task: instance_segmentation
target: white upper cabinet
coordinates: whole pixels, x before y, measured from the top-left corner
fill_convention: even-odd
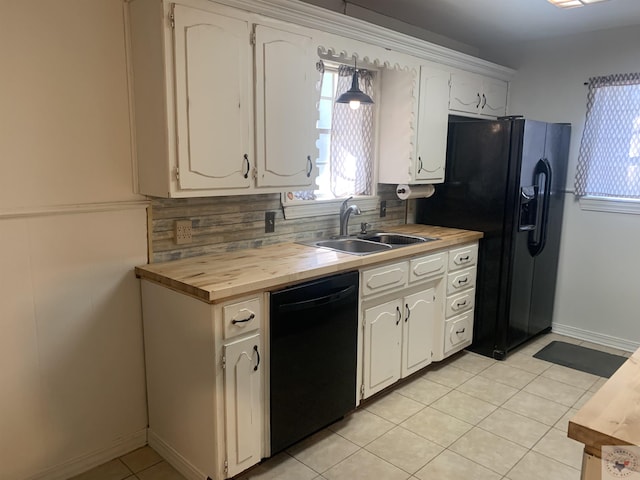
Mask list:
[[[249,189],[252,181],[249,175],[253,154],[251,107],[249,22],[178,5],[174,6],[175,79],[178,156],[178,183],[180,189],[237,188]]]
[[[446,156],[447,122],[449,111],[449,72],[429,65],[420,65],[417,76],[407,71],[384,70],[382,76],[381,110],[380,121],[380,157],[379,179],[380,183],[403,184],[419,184],[440,183],[444,182],[444,171]]]
[[[505,115],[506,111],[508,87],[508,83],[504,81],[467,73],[455,73],[451,75],[451,82],[449,108],[452,112],[456,112],[469,113],[478,115],[496,117]]]
[[[447,130],[448,126],[448,110],[449,72],[421,65],[420,74],[419,107],[418,112],[416,135],[416,147],[413,176],[413,183],[442,183],[444,179],[444,173],[446,158]]]
[[[279,187],[291,186],[312,187],[315,179],[314,166],[318,151],[315,142],[315,129],[318,116],[316,108],[319,96],[316,86],[320,79],[320,74],[316,69],[316,56],[312,38],[283,30],[261,25],[255,25],[255,73],[256,83],[257,163],[258,167],[257,182],[258,186]]]
[[[160,197],[208,196],[276,192],[294,187],[307,188],[314,186],[316,172],[315,163],[318,152],[315,142],[316,107],[319,96],[316,86],[320,74],[314,69],[318,57],[309,30],[282,22],[275,28],[262,24],[271,22],[265,17],[211,2],[197,3],[198,8],[153,0],[134,0],[127,2],[129,23],[128,28],[135,114],[136,159],[140,193]]]

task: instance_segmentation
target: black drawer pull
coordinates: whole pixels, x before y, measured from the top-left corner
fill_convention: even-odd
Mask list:
[[[397,312],[397,319],[396,324],[397,326],[400,322],[402,318],[402,313],[401,315],[400,307],[397,306],[396,308]]]
[[[407,315],[405,319],[405,323],[408,322],[409,318],[410,318],[411,312],[408,304],[405,304],[405,307],[407,311]]]
[[[308,179],[311,175],[313,168],[313,164],[310,156],[307,156],[307,160],[308,170],[306,174],[306,175]]]
[[[457,281],[458,285],[460,285],[464,284],[468,282],[468,278],[466,277],[463,279],[458,279]]]
[[[467,301],[466,300],[463,302],[457,302],[456,307],[462,307],[467,305]]]
[[[468,254],[467,256],[463,257],[459,257],[459,261],[461,262],[465,262],[469,261],[470,257]]]
[[[231,324],[244,323],[249,322],[255,318],[255,314],[253,313],[251,313],[251,314],[248,318],[240,320],[235,320],[237,319],[232,320]]]
[[[454,333],[459,334],[463,333],[465,332],[465,328],[460,329],[462,330],[458,330]]]
[[[255,365],[253,370],[256,371],[258,370],[258,366],[260,365],[260,356],[257,345],[254,345],[253,349],[255,352],[257,356],[257,364]]]

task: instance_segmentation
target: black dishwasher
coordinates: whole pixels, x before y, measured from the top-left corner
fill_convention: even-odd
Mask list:
[[[349,272],[293,286],[271,294],[270,311],[270,404],[271,450],[272,455],[286,448],[310,434],[330,424],[355,408],[356,396],[357,321],[358,303],[358,272]]]

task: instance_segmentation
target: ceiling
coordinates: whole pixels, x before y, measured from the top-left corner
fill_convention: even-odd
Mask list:
[[[404,22],[477,48],[481,51],[500,49],[513,44],[546,38],[627,26],[640,25],[640,0],[611,0],[578,8],[562,9],[555,7],[546,0],[346,0],[346,5],[351,4]]]

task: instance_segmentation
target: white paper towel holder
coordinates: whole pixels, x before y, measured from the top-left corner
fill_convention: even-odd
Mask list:
[[[418,185],[398,184],[396,188],[396,194],[399,199],[404,200],[416,198],[426,198],[431,196],[434,194],[435,190],[434,186],[430,184]]]

